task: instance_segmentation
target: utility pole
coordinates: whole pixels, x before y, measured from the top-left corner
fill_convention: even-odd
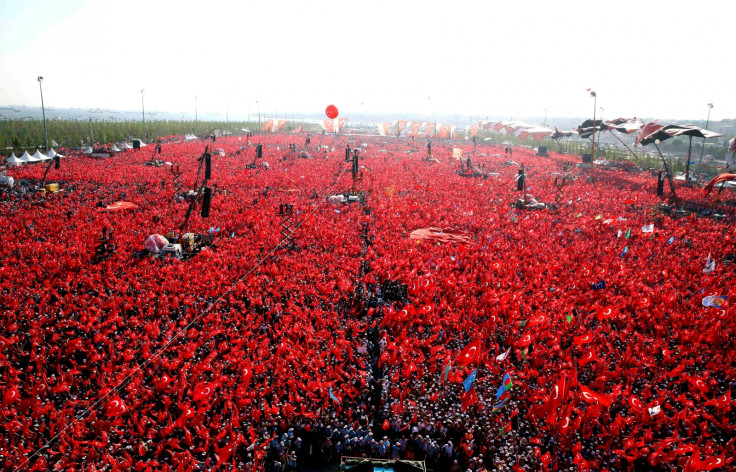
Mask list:
[[[42,76],[38,76],[38,80],[40,89],[41,100],[42,104],[42,112],[44,129],[45,139],[45,143],[46,151],[48,154],[49,148],[48,143],[47,124],[46,126],[45,109],[43,96],[42,85],[43,78]]]

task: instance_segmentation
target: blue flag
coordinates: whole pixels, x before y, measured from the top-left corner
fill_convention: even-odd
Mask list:
[[[334,401],[340,405],[341,405],[341,401],[334,395],[332,391],[332,387],[329,387],[329,395]]]
[[[620,256],[622,258],[627,254],[629,250],[628,247],[629,246],[626,246]]]
[[[475,369],[466,379],[463,383],[464,388],[466,392],[470,391],[476,378],[477,373],[477,369]]]
[[[603,280],[592,285],[592,289],[594,290],[598,290],[605,289],[606,287],[605,281]]]
[[[673,235],[670,239],[669,237],[668,244],[672,244],[673,243],[675,239]]]

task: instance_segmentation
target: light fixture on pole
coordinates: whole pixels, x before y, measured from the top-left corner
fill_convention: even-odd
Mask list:
[[[144,144],[147,140],[146,125],[145,119],[145,115],[144,94],[144,89],[141,89],[142,110],[143,125],[144,137]]]
[[[593,132],[592,136],[591,157],[592,161],[595,161],[595,142],[596,120],[596,116],[597,96],[596,92],[590,89],[587,90],[590,91],[590,96],[594,98],[594,102],[593,113],[594,111],[593,120]]]
[[[37,81],[38,79],[40,90],[41,99],[42,105],[42,112],[44,129],[45,141],[45,149],[48,154],[49,151],[48,138],[46,121],[45,114],[45,109],[43,96],[42,85],[43,77],[38,75]]]
[[[703,138],[703,144],[701,148],[701,154],[699,159],[698,168],[698,172],[700,172],[700,170],[702,162],[704,150],[705,140],[705,138]],[[705,128],[707,130],[709,123],[709,119],[711,111],[714,106],[712,102],[707,104],[708,108],[708,113]]]

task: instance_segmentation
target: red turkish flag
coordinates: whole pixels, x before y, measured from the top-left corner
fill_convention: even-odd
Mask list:
[[[480,352],[481,348],[479,340],[475,340],[467,345],[461,352],[458,357],[456,361],[457,365],[465,366],[470,364],[478,360],[480,356]]]
[[[213,384],[200,384],[194,391],[193,398],[196,402],[201,403],[207,402],[211,398],[213,394],[215,389]]]
[[[124,404],[122,400],[119,396],[115,396],[108,402],[107,407],[107,417],[118,417],[123,415],[127,411],[127,407]]]
[[[461,407],[464,412],[468,407],[472,405],[478,401],[477,395],[474,388],[464,394],[462,398],[462,402]]]
[[[598,359],[594,351],[590,350],[579,359],[578,363],[581,367],[593,362],[597,361]]]
[[[598,394],[590,390],[583,385],[579,385],[583,399],[589,403],[595,404],[596,402],[606,407],[610,407],[611,403],[610,399],[604,395]]]
[[[599,321],[601,321],[605,319],[609,319],[614,318],[618,316],[618,310],[614,307],[605,307],[599,308],[596,312],[596,316]]]
[[[3,407],[7,406],[11,404],[20,402],[22,398],[17,388],[13,386],[4,392],[3,397]]]

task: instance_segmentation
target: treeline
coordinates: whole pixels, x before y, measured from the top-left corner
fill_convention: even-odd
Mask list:
[[[133,138],[144,139],[148,142],[154,142],[160,137],[188,134],[203,135],[215,129],[234,134],[242,134],[242,128],[257,132],[264,126],[258,122],[192,121],[146,121],[145,128],[142,121],[93,121],[47,120],[49,147],[55,141],[59,147],[75,148],[85,145],[98,143],[105,144]],[[9,154],[11,150],[21,154],[24,150],[32,152],[39,147],[42,151],[45,147],[43,120],[6,120],[0,122],[0,154]],[[308,130],[317,130],[316,126],[289,121],[286,126],[286,132],[302,125]]]

